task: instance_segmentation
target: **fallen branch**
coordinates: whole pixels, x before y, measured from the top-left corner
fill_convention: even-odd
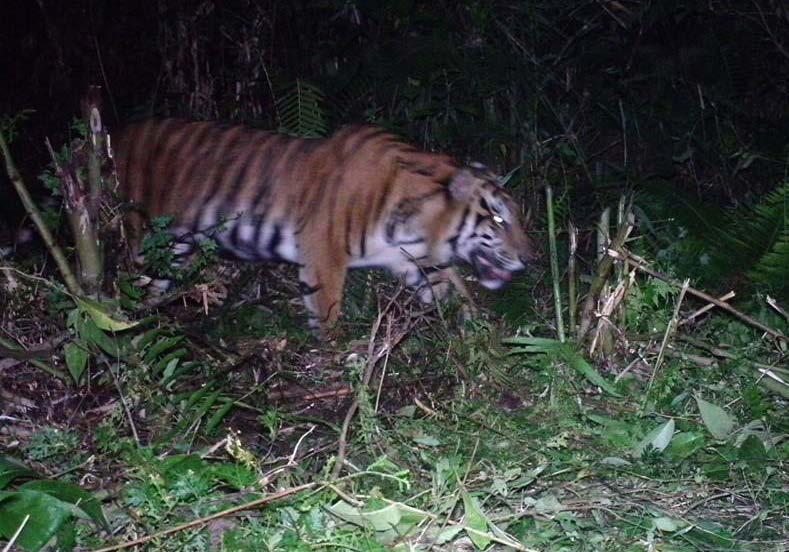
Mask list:
[[[696,318],[714,308],[716,304],[710,303],[694,312],[679,322],[678,326],[684,325],[692,321]],[[722,302],[732,299],[735,295],[735,291],[731,291],[719,297],[718,300]]]
[[[776,339],[789,342],[789,337],[746,314],[736,309],[727,303],[695,288],[688,286],[687,293],[695,296],[715,305],[745,322],[768,334]],[[625,260],[631,263],[640,270],[654,277],[681,288],[684,284],[670,277],[655,270],[648,265],[645,260],[628,252],[608,249],[607,253],[611,258],[624,261]]]
[[[54,351],[54,349],[41,350],[23,350],[19,348],[13,343],[0,336],[0,357],[7,357],[24,362],[27,362],[34,366],[63,381],[69,381],[68,375],[44,362],[40,359],[49,357]]]
[[[157,533],[116,545],[95,550],[94,552],[109,552],[138,546],[169,535],[201,526],[211,521],[243,511],[255,508],[281,499],[319,486],[319,482],[311,482],[302,485],[283,490],[263,498],[259,499],[224,510],[202,518],[197,519]]]

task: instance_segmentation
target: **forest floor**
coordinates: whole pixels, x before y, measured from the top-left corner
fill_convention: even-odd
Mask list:
[[[604,358],[586,366],[578,349],[529,340],[529,336],[550,334],[550,321],[540,317],[542,292],[523,281],[502,294],[479,297],[483,312],[466,322],[456,303],[436,309],[416,306],[410,293],[362,272],[351,279],[344,326],[331,344],[320,344],[303,329],[291,273],[266,269],[263,288],[241,275],[199,287],[162,309],[158,317],[130,328],[105,329],[95,312],[21,280],[4,317],[3,337],[30,348],[44,342],[57,346],[76,338],[88,354],[85,363],[74,349],[45,359],[64,379],[22,359],[0,358],[0,535],[10,541],[24,512],[32,514],[13,546],[32,551],[56,540],[59,550],[131,549],[194,551],[333,550],[789,550],[789,424],[785,399],[761,387],[758,368],[786,360],[786,351],[735,320],[713,312],[675,335],[661,348],[661,330],[672,313],[675,294],[648,280],[641,284],[640,304],[631,305],[628,335],[618,338]]]

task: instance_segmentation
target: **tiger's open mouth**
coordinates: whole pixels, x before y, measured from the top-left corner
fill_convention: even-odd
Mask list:
[[[512,279],[513,272],[500,266],[494,261],[488,258],[481,253],[475,253],[470,260],[479,281],[482,286],[488,289],[494,290],[502,287]]]

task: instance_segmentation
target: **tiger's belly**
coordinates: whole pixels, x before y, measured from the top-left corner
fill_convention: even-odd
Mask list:
[[[232,223],[226,223],[225,228],[213,236],[220,247],[220,252],[237,259],[251,262],[270,261],[282,261],[300,264],[302,260],[295,233],[291,225],[283,221],[261,222],[250,220],[242,219]]]

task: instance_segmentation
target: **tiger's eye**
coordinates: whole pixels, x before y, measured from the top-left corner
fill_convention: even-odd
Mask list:
[[[494,215],[493,217],[493,221],[498,224],[502,224],[504,223],[504,219],[500,216],[498,215]]]

